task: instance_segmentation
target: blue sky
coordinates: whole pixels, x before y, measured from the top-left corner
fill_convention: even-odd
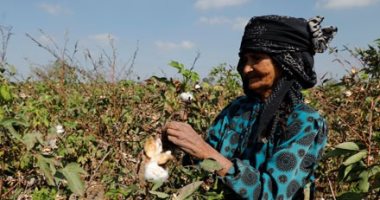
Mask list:
[[[331,45],[342,49],[345,44],[351,48],[364,48],[380,36],[380,27],[377,21],[380,17],[380,0],[316,0],[312,1],[300,0],[189,0],[182,1],[176,0],[110,0],[106,1],[92,0],[68,0],[64,1],[52,0],[1,0],[0,15],[0,25],[12,26],[13,34],[7,50],[7,61],[17,67],[18,72],[27,77],[31,67],[46,65],[55,58],[35,44],[30,38],[26,37],[26,32],[40,42],[53,48],[56,43],[62,51],[65,45],[69,52],[73,52],[75,43],[78,42],[78,50],[76,57],[80,65],[91,68],[91,63],[83,58],[85,53],[88,49],[95,58],[104,51],[111,55],[109,41],[111,37],[117,52],[117,63],[120,71],[123,66],[129,66],[134,51],[138,48],[133,71],[144,79],[152,75],[165,76],[176,76],[176,71],[167,65],[172,60],[176,60],[190,67],[199,51],[200,56],[193,68],[203,77],[207,75],[211,68],[222,63],[235,66],[238,60],[238,50],[245,23],[253,16],[269,14],[289,15],[299,17],[308,18],[318,15],[325,16],[323,26],[336,25],[339,30]],[[331,62],[335,58],[332,54],[316,55],[315,66],[319,75],[327,73],[334,77],[338,77],[344,73],[344,68],[336,62]]]

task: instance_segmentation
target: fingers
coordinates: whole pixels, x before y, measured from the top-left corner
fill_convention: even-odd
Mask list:
[[[194,154],[194,152],[192,148],[191,147],[193,146],[189,144],[174,136],[168,136],[169,141],[173,142],[173,143],[186,152],[192,154]]]
[[[183,131],[181,131],[177,129],[168,128],[166,131],[166,133],[169,137],[170,134],[170,136],[174,136],[180,138],[182,137]]]
[[[170,141],[182,149],[192,149],[194,147],[193,143],[188,141],[175,136],[168,135],[168,140]]]
[[[181,142],[180,141],[177,137],[169,135],[168,138],[168,140],[177,145]]]
[[[182,122],[174,121],[169,121],[171,122],[167,122],[165,125],[163,130],[166,131],[168,129],[174,129],[178,130],[189,127],[190,125],[186,123]]]
[[[187,133],[188,132],[192,129],[191,126],[185,123],[181,122],[171,121],[166,124],[162,130],[162,131],[168,135],[171,135],[182,138],[183,134]]]

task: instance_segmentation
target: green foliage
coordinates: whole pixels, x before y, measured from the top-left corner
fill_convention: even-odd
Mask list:
[[[182,91],[186,91],[190,89],[192,84],[195,84],[200,78],[199,79],[199,74],[191,69],[186,69],[184,65],[185,64],[180,63],[176,61],[171,61],[168,65],[178,70],[178,72],[182,77],[181,89]]]
[[[60,174],[61,172],[67,181],[69,187],[72,192],[82,196],[84,195],[85,188],[84,184],[80,178],[81,173],[82,174],[86,175],[87,173],[76,163],[70,163],[63,168],[59,170]]]
[[[209,74],[208,78],[206,78],[207,81],[221,86],[224,89],[230,92],[230,95],[234,97],[238,95],[241,90],[241,79],[239,73],[231,66],[230,65],[227,69],[227,64],[225,63],[217,66],[212,69]]]
[[[307,98],[311,104],[319,108],[320,112],[324,114],[327,118],[329,126],[329,146],[328,150],[324,156],[319,171],[319,182],[333,182],[329,186],[321,184],[321,193],[327,194],[334,193],[338,195],[337,199],[372,199],[378,199],[380,194],[380,188],[378,183],[380,163],[379,152],[380,141],[376,139],[380,128],[380,94],[379,89],[380,81],[378,63],[380,52],[375,48],[369,45],[368,49],[358,49],[353,53],[363,64],[363,68],[359,71],[355,68],[342,78],[341,82],[328,83],[321,87],[309,91]]]
[[[1,102],[5,103],[10,101],[12,100],[12,96],[9,86],[7,84],[4,84],[0,85],[0,102]]]
[[[380,78],[380,38],[376,40],[375,39],[376,46],[368,45],[368,48],[364,49],[356,49],[356,53],[360,60],[364,63],[364,67],[363,70],[369,75],[374,78]]]
[[[58,192],[54,189],[49,189],[44,187],[44,188],[39,189],[37,188],[33,191],[32,196],[32,200],[53,200],[57,199],[55,197],[57,193]]]

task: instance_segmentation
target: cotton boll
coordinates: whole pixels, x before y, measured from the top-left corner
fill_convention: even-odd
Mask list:
[[[350,97],[353,93],[349,90],[345,91],[344,93],[346,97]]]
[[[174,158],[171,154],[171,151],[166,151],[162,153],[163,149],[162,142],[160,138],[157,138],[149,137],[146,141],[144,145],[144,150],[147,157],[147,161],[145,163],[144,169],[145,169],[144,173],[144,177],[146,181],[153,182],[166,181],[168,178],[168,172],[162,167],[160,165],[164,164],[168,161]]]
[[[167,180],[168,178],[168,173],[163,167],[159,166],[157,162],[153,161],[149,161],[145,166],[145,172],[144,177],[147,181],[152,182],[156,182],[161,181],[163,182]]]
[[[179,96],[182,101],[187,102],[191,102],[194,98],[192,93],[190,92],[184,92],[179,95],[181,96]]]
[[[64,133],[64,130],[62,125],[58,125],[57,124],[56,129],[57,134],[61,134]]]
[[[172,159],[173,159],[173,157],[171,153],[171,151],[167,151],[163,153],[162,153],[156,157],[151,159],[154,159],[156,162],[157,160],[157,162],[159,165],[164,164],[168,161]]]
[[[162,142],[160,138],[158,138],[155,140],[156,148],[156,155],[160,154],[163,150]]]
[[[159,138],[153,139],[155,138],[151,137],[147,139],[144,145],[144,150],[147,156],[152,159],[160,155],[163,150],[162,143],[161,139]]]

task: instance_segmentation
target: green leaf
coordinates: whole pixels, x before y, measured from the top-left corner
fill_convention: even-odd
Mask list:
[[[25,127],[29,125],[28,124],[24,122],[11,118],[7,118],[0,121],[0,126],[1,126],[7,129],[10,135],[10,137],[19,141],[23,141],[21,139],[21,135],[15,130],[14,125],[25,126]]]
[[[380,175],[380,165],[376,165],[372,167],[368,172],[368,176],[370,177],[378,175]]]
[[[3,108],[1,106],[0,108],[0,120],[2,120],[4,118],[5,114],[5,112]]]
[[[367,156],[367,152],[368,151],[364,150],[362,151],[361,151],[347,158],[343,163],[343,165],[347,166],[351,164],[355,163],[359,161],[365,157]]]
[[[154,191],[150,191],[148,192],[157,196],[157,197],[161,199],[165,199],[169,197],[170,195],[166,193],[162,192]]]
[[[84,195],[85,189],[84,184],[80,177],[80,174],[88,174],[76,163],[69,163],[69,164],[64,167],[64,168],[59,170],[64,176],[68,182],[69,189],[74,193],[79,195],[82,196]]]
[[[350,173],[350,172],[354,171],[352,169],[354,168],[355,164],[351,165],[345,166],[340,166],[338,173],[338,180],[341,181],[345,180]]]
[[[224,196],[223,193],[224,192],[218,193],[214,191],[210,192],[205,193],[205,195],[207,198],[207,200],[222,200],[226,198]]]
[[[368,192],[369,188],[368,173],[368,171],[365,171],[361,172],[359,176],[360,178],[359,182],[358,183],[358,187],[360,190],[360,191],[365,193]]]
[[[163,185],[164,181],[157,181],[157,183],[156,181],[152,187],[151,191],[155,191]]]
[[[38,132],[30,132],[32,133],[28,133],[23,136],[22,141],[26,146],[28,151],[29,151],[34,147],[36,143],[42,140],[42,135]]]
[[[177,200],[184,200],[189,197],[202,185],[203,181],[199,181],[188,184],[180,189],[179,190],[177,194]]]
[[[172,61],[168,64],[171,66],[179,70],[180,74],[184,68],[184,65],[176,61]]]
[[[27,152],[23,154],[20,159],[20,168],[22,169],[26,169],[29,165],[30,164],[32,159],[32,155],[29,153]],[[0,156],[1,158],[1,154]]]
[[[349,150],[355,151],[359,151],[359,147],[356,143],[352,142],[343,142],[345,143],[341,143],[335,146],[335,148]]]
[[[210,159],[206,159],[204,160],[200,163],[200,167],[205,170],[211,172],[217,171],[222,169],[222,166],[217,161]]]
[[[365,194],[353,192],[347,192],[345,193],[344,193],[336,198],[336,200],[361,200],[364,196],[365,198]]]
[[[49,185],[54,186],[55,184],[54,178],[53,175],[54,175],[56,171],[55,169],[54,162],[52,159],[53,158],[47,158],[43,156],[38,154],[36,157],[37,157],[37,165],[45,177]]]
[[[135,185],[130,185],[127,187],[121,187],[117,189],[110,189],[106,194],[106,196],[110,197],[114,196],[118,196],[120,194],[124,196],[122,197],[128,197],[129,195],[134,193],[139,190],[139,187]],[[114,198],[110,198],[112,199],[116,199],[116,197]]]
[[[347,175],[344,180],[346,182],[353,182],[353,181],[357,182],[360,178],[359,176],[361,172],[367,170],[366,164],[361,160],[361,161],[354,163],[348,166],[352,166],[352,168],[350,172]],[[344,165],[340,166],[344,168]]]
[[[336,149],[330,151],[326,153],[323,157],[323,159],[326,159],[331,157],[335,157],[348,154],[354,152],[355,152],[355,151],[343,149],[336,148]]]
[[[7,87],[9,86],[4,84],[0,86],[0,99],[6,102],[8,102],[12,100],[12,95],[9,87]]]

